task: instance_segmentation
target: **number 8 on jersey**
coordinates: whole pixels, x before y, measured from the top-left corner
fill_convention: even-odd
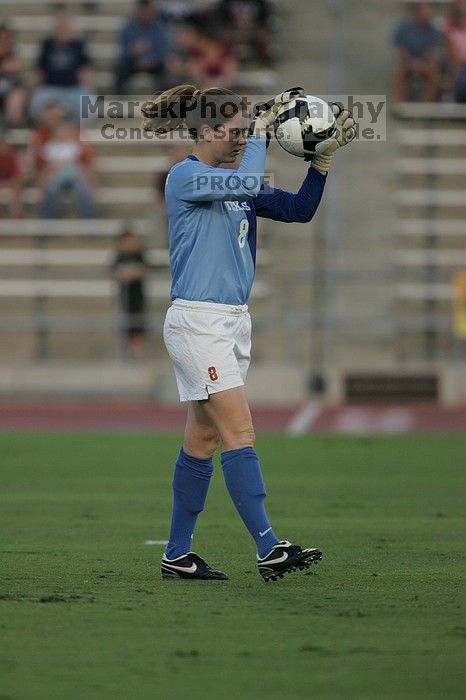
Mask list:
[[[243,248],[246,242],[249,230],[249,222],[246,218],[241,221],[240,228],[240,232],[238,238],[239,248]]]

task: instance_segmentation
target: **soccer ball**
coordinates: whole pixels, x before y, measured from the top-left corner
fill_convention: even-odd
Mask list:
[[[309,95],[298,97],[285,105],[279,111],[274,125],[275,135],[280,146],[289,153],[300,158],[311,157],[315,154],[315,148],[318,143],[332,136],[335,130],[335,117],[329,104],[317,97]]]

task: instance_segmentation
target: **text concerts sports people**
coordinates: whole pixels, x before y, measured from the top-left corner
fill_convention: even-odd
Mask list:
[[[306,568],[323,556],[318,548],[301,548],[277,537],[267,517],[264,504],[266,494],[258,457],[254,448],[254,430],[244,388],[250,357],[251,320],[246,306],[254,278],[256,250],[256,216],[284,222],[307,222],[311,220],[320,202],[333,153],[355,137],[354,123],[349,112],[333,104],[337,127],[334,136],[318,144],[308,172],[298,193],[294,194],[262,185],[266,156],[267,134],[281,106],[304,92],[299,88],[293,89],[256,108],[256,115],[250,127],[240,98],[224,88],[213,88],[201,92],[193,86],[183,84],[163,93],[143,107],[145,130],[162,133],[185,127],[195,142],[193,153],[172,168],[167,179],[165,193],[169,222],[169,245],[172,276],[171,305],[167,313],[164,329],[164,340],[173,364],[181,401],[188,402],[188,413],[183,446],[176,462],[173,481],[174,498],[169,542],[161,562],[162,577],[173,579],[228,579],[226,574],[212,568],[191,549],[196,520],[204,506],[213,468],[212,457],[220,442],[222,464],[226,486],[239,515],[256,543],[259,574],[266,580],[275,580],[286,572]],[[233,170],[219,166],[235,162],[244,149],[239,166]]]

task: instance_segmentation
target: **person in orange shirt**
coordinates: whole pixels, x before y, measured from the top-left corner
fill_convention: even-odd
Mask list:
[[[9,211],[11,218],[19,218],[23,215],[21,202],[22,186],[22,168],[18,157],[11,146],[4,137],[0,133],[0,187],[8,187],[11,191],[11,195],[9,199]]]
[[[31,144],[28,157],[29,165],[35,177],[39,177],[44,166],[44,159],[42,153],[42,148],[52,137],[59,125],[65,121],[66,117],[66,111],[62,103],[51,101],[44,105],[39,124],[32,132]],[[87,143],[81,140],[80,161],[84,166],[91,166],[94,158],[94,153],[92,147]],[[79,131],[75,126],[73,133],[79,141]]]
[[[40,175],[40,184],[42,191],[41,218],[55,218],[57,214],[57,208],[62,196],[65,191],[72,191],[74,195],[77,213],[80,218],[94,218],[96,214],[92,192],[92,188],[95,181],[95,175],[89,160],[89,153],[79,139],[79,135],[73,123],[64,121],[58,124],[51,136],[43,145],[38,155],[41,164]]]

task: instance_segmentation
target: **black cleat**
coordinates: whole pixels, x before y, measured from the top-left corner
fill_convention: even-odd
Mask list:
[[[227,580],[228,576],[224,572],[212,569],[202,558],[193,552],[189,553],[180,557],[170,560],[166,558],[164,553],[161,564],[161,573],[163,579],[179,579],[202,580],[214,579],[215,580]]]
[[[309,568],[312,564],[317,563],[322,557],[322,552],[316,548],[302,548],[287,541],[279,541],[265,557],[261,558],[257,557],[259,572],[266,582],[270,580],[274,581],[278,578],[283,578],[283,574],[295,571],[296,569],[303,570]]]

